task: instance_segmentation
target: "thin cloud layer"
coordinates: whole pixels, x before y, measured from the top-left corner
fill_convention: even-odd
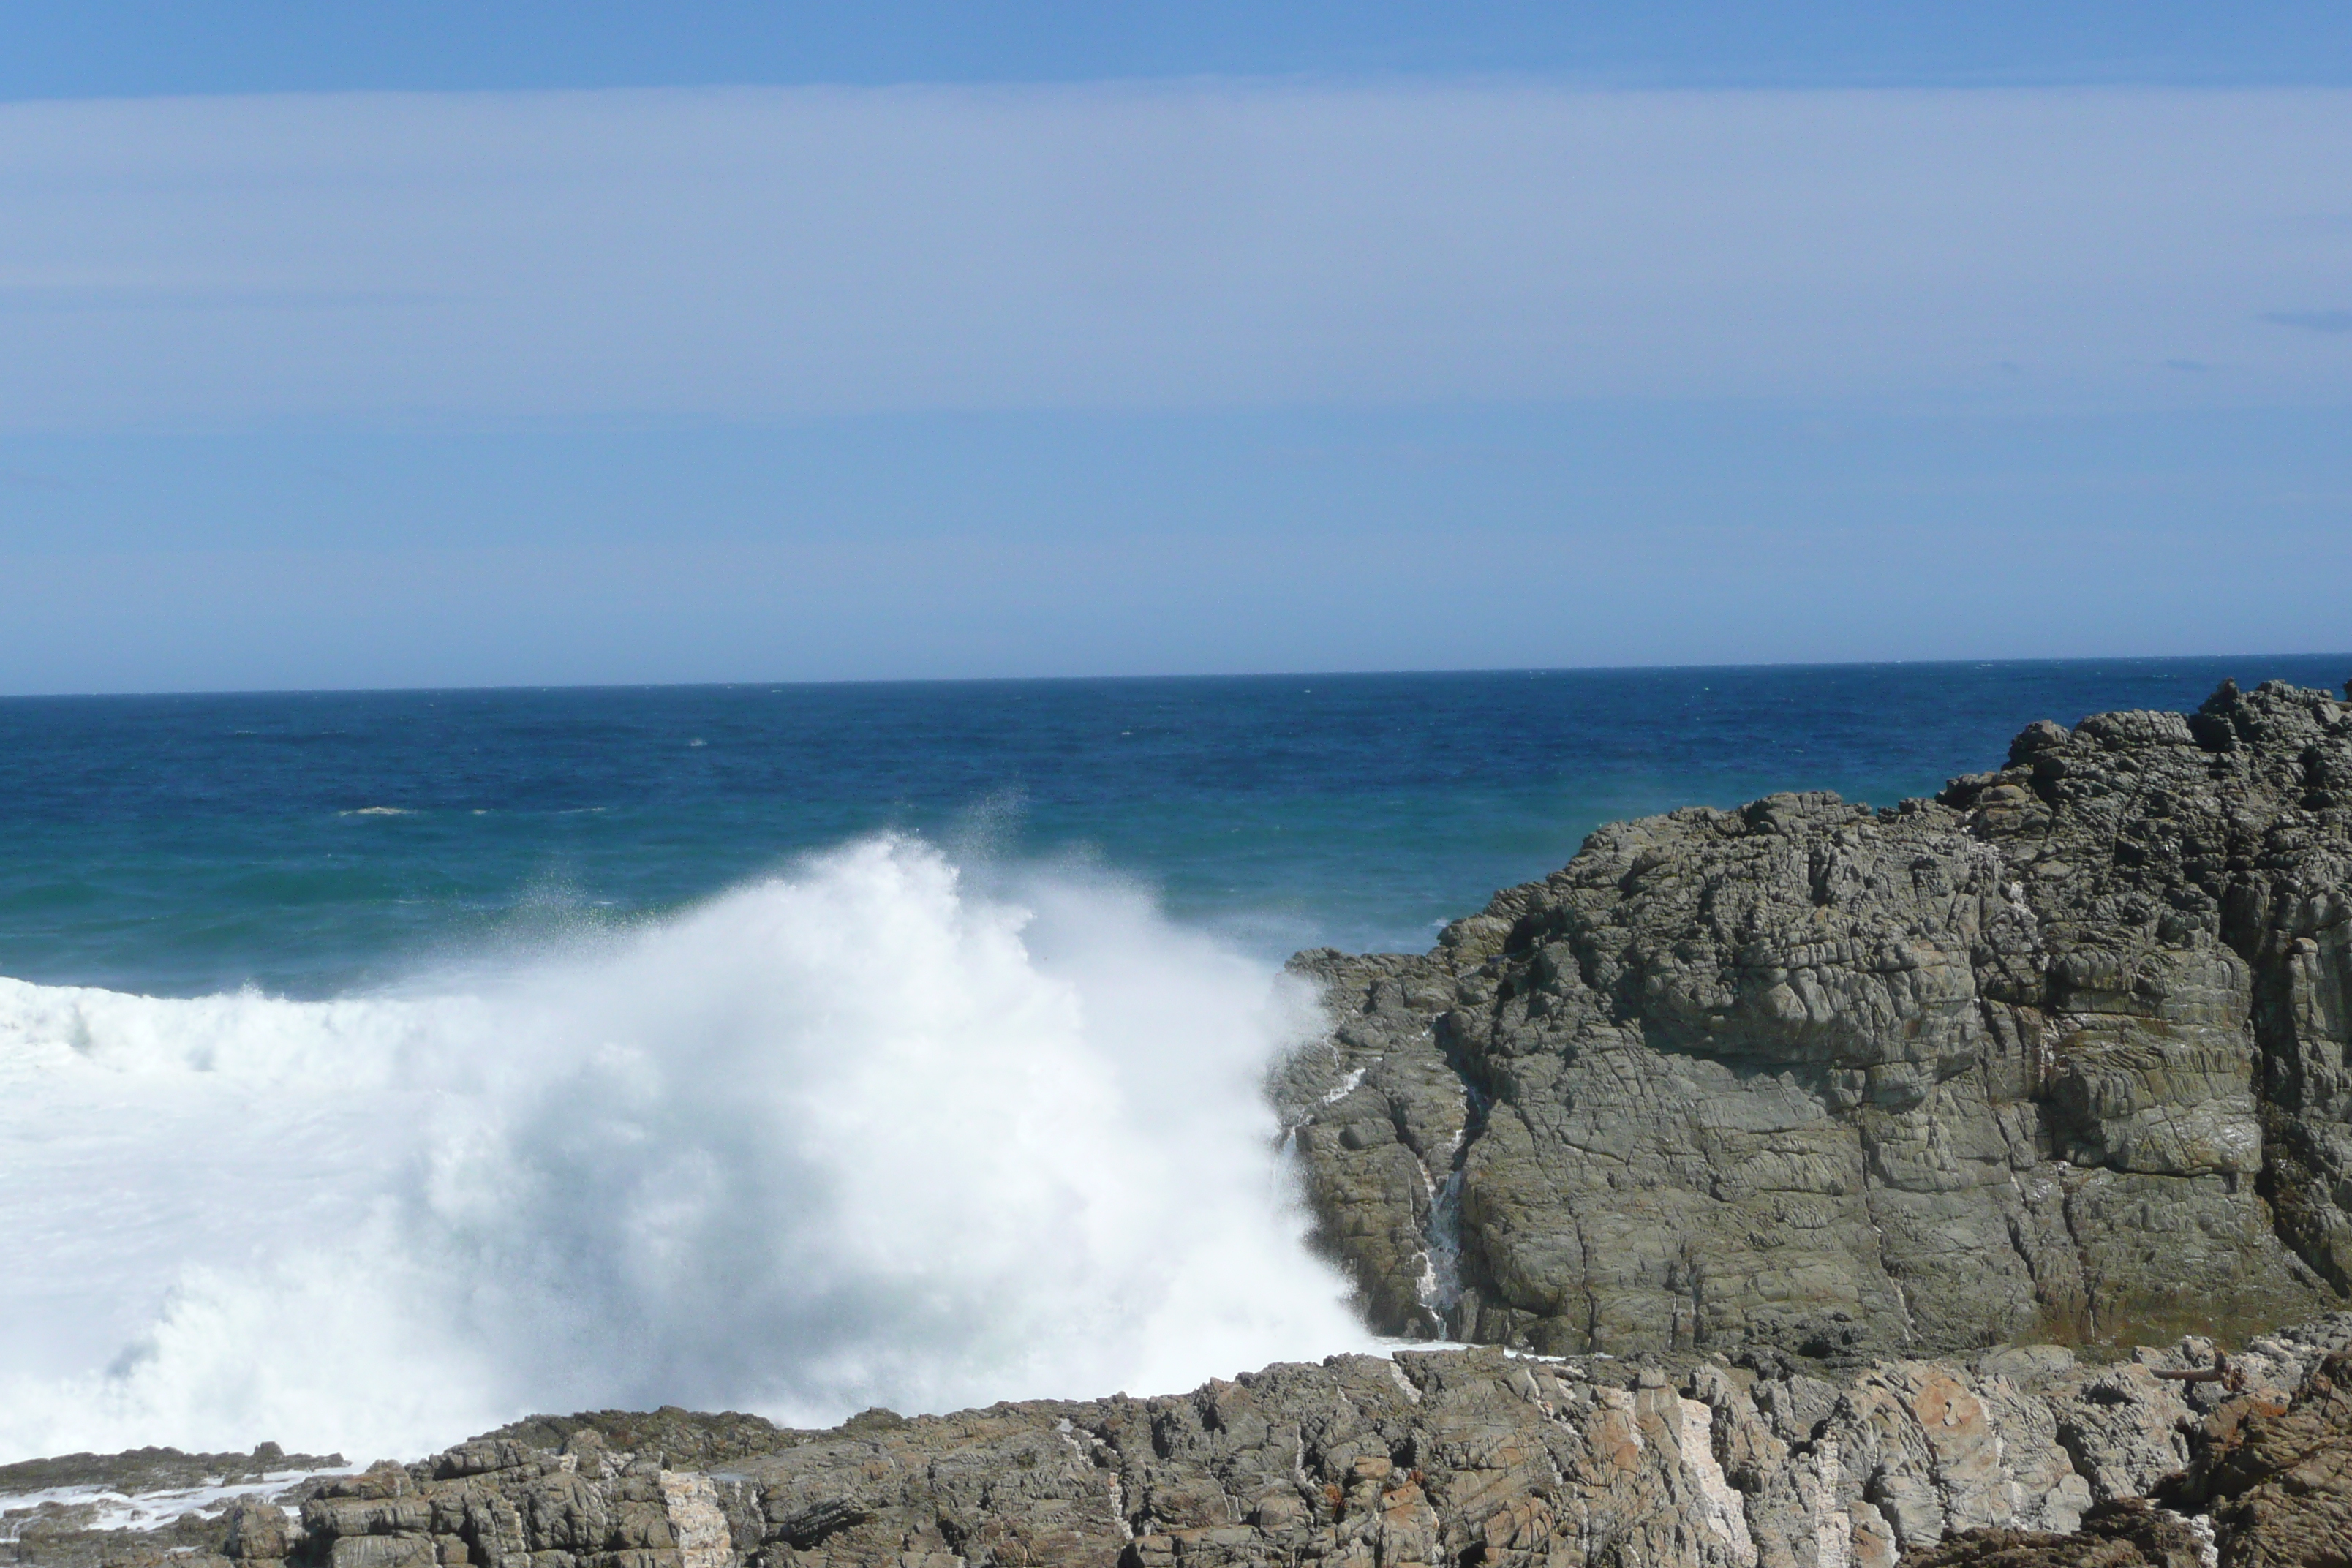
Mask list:
[[[2331,324],[2352,244],[2352,93],[2334,91],[1577,92],[1523,83],[1337,87],[1207,84],[1037,89],[751,89],[467,95],[330,95],[0,106],[0,429],[236,425],[296,415],[359,419],[790,415],[885,410],[1214,406],[1474,398],[1872,397],[2098,407],[2213,400],[2338,402],[2351,383]]]

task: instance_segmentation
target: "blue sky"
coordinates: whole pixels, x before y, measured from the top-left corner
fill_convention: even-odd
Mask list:
[[[0,691],[870,678],[2330,650],[2352,644],[2352,14],[2314,6],[873,5],[110,5],[0,7]]]
[[[370,89],[469,90],[746,84],[1066,81],[1193,76],[1361,76],[1527,72],[1611,86],[2034,85],[2090,82],[2336,85],[2352,77],[2352,18],[2341,5],[2263,0],[2111,0],[2103,4],[1857,0],[1801,5],[1659,0],[1641,5],[1571,0],[872,0],[859,5],[744,0],[665,5],[591,0],[246,0],[12,4],[0,8],[0,99]]]

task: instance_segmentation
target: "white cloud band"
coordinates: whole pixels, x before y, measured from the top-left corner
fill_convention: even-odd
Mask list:
[[[1589,93],[1511,82],[1344,87],[1212,83],[1040,89],[766,89],[471,95],[337,95],[0,105],[0,429],[331,417],[760,415],[885,409],[1204,405],[1435,398],[1897,395],[2102,405],[2183,400],[2337,401],[2352,384],[2343,335],[2292,328],[2352,308],[2352,92],[2084,90]]]

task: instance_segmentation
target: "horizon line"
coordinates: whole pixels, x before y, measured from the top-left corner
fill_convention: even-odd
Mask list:
[[[634,692],[950,686],[1060,685],[1512,676],[1525,677],[1632,675],[1721,671],[1986,668],[2044,665],[2208,663],[2223,660],[2306,660],[2339,658],[2348,661],[2343,689],[2352,698],[2352,648],[2339,650],[2196,653],[2192,654],[1864,659],[1783,659],[1735,663],[1709,662],[1507,667],[1438,667],[1371,669],[1321,669],[1084,675],[857,677],[825,679],[744,679],[721,680],[512,682],[447,686],[348,686],[134,689],[0,693],[0,703],[92,700],[289,697],[488,695],[516,693]]]

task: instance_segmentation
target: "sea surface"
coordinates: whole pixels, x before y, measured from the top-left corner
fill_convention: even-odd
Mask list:
[[[2010,737],[2030,721],[2129,707],[2192,708],[2223,678],[2338,687],[2352,673],[2352,655],[2084,661],[1133,679],[0,699],[0,975],[184,997],[242,986],[313,999],[381,986],[519,938],[669,913],[807,855],[882,829],[922,836],[971,863],[1087,864],[1147,889],[1171,915],[1275,958],[1308,944],[1414,951],[1494,890],[1556,869],[1600,823],[1696,804],[1728,805],[1776,790],[1822,788],[1877,805],[1933,792],[1953,774],[2000,766]]]
[[[1267,1363],[1373,1347],[1336,1274],[1311,1252],[1262,1076],[1279,1052],[1312,1047],[1315,999],[1279,965],[1303,945],[1416,950],[1496,889],[1556,869],[1603,820],[1807,787],[1885,805],[1997,764],[2027,722],[2125,707],[2193,708],[2223,678],[2339,686],[2352,657],[869,685],[0,700],[0,1458],[155,1445],[413,1458],[532,1411],[678,1404],[823,1425],[868,1405],[937,1411],[1013,1397],[1171,1392]]]

